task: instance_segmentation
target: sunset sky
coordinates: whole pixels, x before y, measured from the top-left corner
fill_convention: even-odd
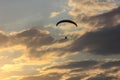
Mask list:
[[[0,80],[120,80],[120,19],[120,0],[0,0]],[[56,27],[57,22],[64,19],[68,19],[72,20],[78,24],[78,27],[76,27],[72,24],[67,23],[61,24]],[[66,35],[69,39],[63,39]]]

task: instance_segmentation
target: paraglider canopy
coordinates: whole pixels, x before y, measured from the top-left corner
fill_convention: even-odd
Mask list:
[[[61,20],[58,22],[57,22],[56,26],[57,26],[62,23],[67,23],[65,22],[70,23],[71,23],[75,25],[77,27],[78,26],[74,21],[65,19],[66,20]]]
[[[77,23],[73,21],[68,19],[64,19],[59,21],[56,23],[56,27],[57,26],[62,23],[67,23],[74,24],[76,28],[77,27],[79,26],[76,24]],[[68,35],[64,37],[64,40],[68,40],[68,38],[69,40]],[[73,32],[75,30],[73,29],[72,29]],[[67,30],[70,31],[71,31],[71,30]]]

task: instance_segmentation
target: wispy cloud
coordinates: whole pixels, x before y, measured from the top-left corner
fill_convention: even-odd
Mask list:
[[[77,80],[79,79],[84,80],[96,80],[100,79],[107,80],[115,80],[113,79],[118,80],[120,77],[119,75],[118,75],[120,71],[119,64],[117,67],[116,63],[117,65],[120,61],[107,61],[109,62],[103,61],[105,62],[99,61],[94,61],[90,60],[88,61],[72,62],[67,62],[65,65],[64,63],[62,64],[56,65],[58,66],[54,65],[52,67],[46,68],[48,69],[44,71],[48,72],[50,73],[43,74],[39,76],[35,76],[25,77],[19,80],[32,80],[37,79],[44,80],[42,79],[47,80],[53,80],[51,79],[60,80],[74,80],[72,79]],[[105,69],[100,66],[106,65],[109,64],[111,65]],[[63,73],[59,72],[59,70],[62,70],[60,71],[65,70],[65,72],[63,71]],[[115,64],[112,64],[113,63]]]

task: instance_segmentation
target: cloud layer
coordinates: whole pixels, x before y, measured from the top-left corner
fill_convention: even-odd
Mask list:
[[[99,30],[91,32],[89,32],[85,34],[81,37],[76,40],[72,45],[71,49],[69,50],[74,51],[83,51],[93,53],[99,54],[101,55],[120,54],[120,49],[119,51],[120,47],[120,43],[119,45],[120,38],[119,33],[120,35],[120,25],[110,28],[106,28]]]
[[[87,25],[90,29],[91,30],[86,30],[86,32],[75,41],[73,43],[71,46],[73,46],[69,49],[73,52],[76,51],[81,51],[85,52],[98,54],[101,55],[109,55],[120,54],[120,43],[119,45],[120,38],[119,34],[120,30],[119,31],[120,25],[120,20],[119,22],[120,15],[119,17],[120,11],[120,7],[114,8],[112,8],[108,7],[110,8],[109,11],[106,12],[101,14],[95,13],[97,14],[87,17],[87,16],[82,18],[82,19],[86,19],[85,21],[83,20],[83,23],[89,24]],[[98,4],[104,4],[108,1],[102,3],[100,2],[88,1],[90,0],[80,1],[83,2],[79,4],[78,3],[80,2],[76,0],[74,1],[71,0],[71,5],[72,3],[75,4],[76,2],[76,6],[78,5],[79,6],[77,7],[73,6],[73,8],[79,8],[78,12],[81,10],[79,9],[84,10],[85,9],[82,9],[82,5],[81,7],[80,6],[83,3],[88,2],[88,3],[85,4],[88,5],[90,4],[92,6],[91,4],[96,3],[98,3],[97,6],[101,6]],[[79,21],[78,21],[82,26],[80,18],[81,14],[80,16],[76,14],[74,14],[78,16],[75,18],[79,18]],[[105,5],[103,5],[107,7],[109,6]],[[96,8],[98,7],[94,7],[92,8]],[[100,9],[104,9],[106,8],[102,8]],[[85,6],[85,5],[83,6],[84,8]],[[82,30],[85,31],[85,29]],[[91,8],[90,10],[92,10]],[[97,10],[99,10],[98,8]]]
[[[65,64],[66,63],[56,65],[46,68],[44,73],[46,73],[46,74],[41,75],[39,76],[35,76],[25,77],[19,80],[36,80],[34,79],[39,80],[37,79],[42,80],[54,80],[52,79],[59,80],[119,80],[120,78],[119,73],[120,75],[120,65],[116,65],[119,64],[120,64],[120,61],[96,61],[90,60],[88,61],[84,61],[74,62],[76,61],[72,62],[68,62]],[[105,69],[106,64],[107,66]],[[47,73],[45,72],[49,72]]]

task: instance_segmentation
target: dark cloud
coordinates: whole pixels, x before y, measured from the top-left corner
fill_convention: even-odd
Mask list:
[[[7,47],[8,45],[9,40],[9,36],[8,36],[5,34],[1,32],[0,33],[0,47]]]
[[[27,47],[28,52],[29,52],[28,56],[31,57],[32,57],[36,58],[37,56],[37,58],[43,56],[41,55],[46,55],[42,53],[45,53],[37,49],[43,46],[47,46],[51,44],[53,44],[54,38],[51,36],[50,35],[47,31],[44,31],[34,28],[31,29],[29,29],[16,34],[17,35],[14,35],[12,36],[12,40],[13,44],[21,44]]]
[[[120,15],[120,7],[117,8],[112,10],[106,13],[101,14],[99,15],[93,16],[86,20],[85,20],[86,22],[91,24],[91,29],[93,29],[92,31],[87,32],[82,36],[79,37],[71,46],[70,51],[74,52],[75,51],[85,51],[89,53],[94,53],[102,55],[109,55],[120,54],[120,45],[119,40],[120,42],[120,35],[119,37],[120,31],[120,24],[119,20],[120,16],[119,13]],[[97,28],[97,30],[93,30],[95,29],[93,28]],[[82,18],[85,19],[87,18]]]
[[[30,47],[38,47],[47,45],[51,44],[54,40],[55,39],[51,36],[50,35],[47,31],[36,29],[38,28],[33,28],[31,29],[26,30],[19,32],[18,32],[14,34],[9,35],[8,33],[8,35],[2,32],[0,32],[0,45],[1,47],[4,46],[2,47],[8,46],[6,47],[22,44],[20,45],[24,45],[29,48]]]
[[[91,61],[93,60],[89,61],[85,61],[75,62],[71,62],[66,64],[50,67],[52,68],[47,68],[50,69],[55,69],[53,68],[62,69],[70,69],[81,68],[85,69],[94,67],[94,65],[95,65],[99,62],[95,61]]]
[[[106,28],[95,31],[89,32],[85,34],[76,40],[71,46],[70,50],[73,51],[84,51],[92,53],[94,53],[102,55],[109,55],[120,54],[120,42],[119,44],[120,38],[120,34],[119,36],[120,32],[120,25],[117,25],[117,26],[109,28]]]
[[[27,56],[35,58],[37,58],[35,57],[39,58],[46,54],[48,53],[45,51],[49,51],[49,52],[57,49],[45,49],[45,48],[42,50],[38,50],[38,48],[41,48],[43,46],[49,46],[57,42],[54,41],[54,39],[50,34],[48,31],[42,30],[36,28],[32,28],[30,29],[29,29],[19,32],[8,34],[1,32],[0,33],[0,47],[4,48],[11,47],[19,45],[24,45],[22,46],[26,47],[26,51],[28,51]]]
[[[62,76],[62,74],[54,73],[50,73],[45,75],[40,76],[36,76],[26,77],[22,79],[19,80],[60,80],[60,79]]]
[[[25,51],[26,51],[25,56],[30,57],[28,58],[41,59],[42,56],[42,60],[44,56],[45,58],[45,55],[48,57],[50,53],[50,56],[52,53],[52,56],[54,52],[55,54],[56,52],[55,57],[59,56],[63,56],[67,53],[63,50],[65,50],[64,47],[65,46],[67,45],[64,44],[64,46],[61,46],[62,42],[63,43],[65,43],[69,40],[61,40],[55,41],[55,40],[50,34],[48,31],[42,30],[36,28],[32,28],[30,29],[29,29],[19,32],[8,34],[8,35],[1,32],[0,35],[0,45],[1,43],[0,47],[7,48],[7,47],[11,47],[19,45],[21,45],[26,48]],[[49,58],[53,58],[54,56],[52,57],[51,55]],[[60,50],[62,49],[63,51]],[[59,46],[60,44],[60,48]]]
[[[16,43],[20,44],[18,43],[26,45],[28,47],[39,47],[44,45],[48,45],[51,44],[54,39],[55,38],[53,38],[46,32],[35,28],[31,28],[33,29],[26,30],[22,32],[18,33],[17,34],[13,36],[13,42],[15,39]]]
[[[117,80],[119,79],[113,76],[108,76],[104,74],[98,74],[97,76],[89,78],[88,80]]]
[[[75,76],[77,77],[72,77],[66,80],[80,80],[85,76]]]
[[[119,13],[120,15],[120,7],[116,8],[106,13],[104,13],[99,15],[93,16],[89,18],[90,22],[90,24],[91,24],[97,28],[102,27],[113,27],[119,24],[120,24],[119,20],[120,16]]]
[[[80,80],[80,77],[75,77],[67,79],[68,80]]]
[[[114,62],[110,61],[112,62],[107,62],[101,65],[102,70],[103,69],[106,69],[114,67],[120,67],[120,61],[112,61]]]

